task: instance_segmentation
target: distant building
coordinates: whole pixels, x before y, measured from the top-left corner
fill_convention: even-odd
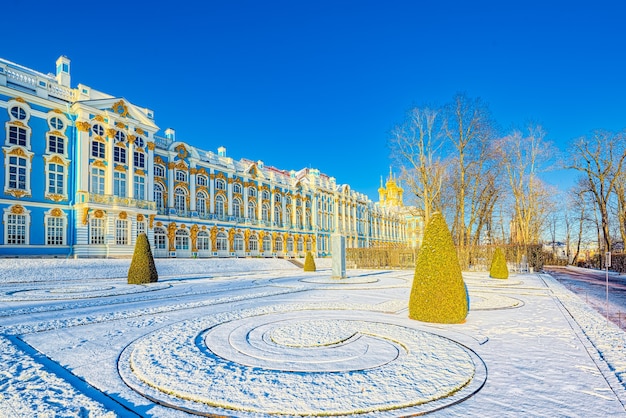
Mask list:
[[[320,256],[330,255],[330,235],[336,232],[345,235],[347,247],[367,247],[379,245],[417,243],[421,227],[402,203],[402,193],[393,180],[387,184],[388,194],[378,204],[316,169],[288,171],[266,166],[262,162],[245,159],[236,161],[226,155],[226,148],[220,146],[215,153],[198,149],[177,139],[174,129],[167,129],[161,135],[153,111],[133,104],[123,97],[114,97],[81,84],[71,88],[70,59],[62,56],[56,61],[56,74],[43,74],[0,58],[0,124],[4,126],[3,156],[4,168],[0,174],[0,208],[3,217],[0,256],[116,257],[132,255],[136,236],[146,232],[156,257],[240,257],[249,256],[280,257],[303,256],[308,249]]]

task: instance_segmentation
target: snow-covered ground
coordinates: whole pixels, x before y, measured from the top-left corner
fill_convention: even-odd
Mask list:
[[[465,323],[454,325],[426,324],[406,317],[412,271],[348,270],[348,279],[331,279],[331,260],[317,260],[318,272],[306,273],[286,260],[268,259],[156,260],[160,282],[143,286],[126,285],[125,277],[131,260],[1,259],[0,264],[0,417],[52,417],[99,416],[184,417],[196,414],[244,417],[287,416],[403,416],[430,412],[434,417],[463,416],[574,416],[587,417],[626,416],[626,335],[547,274],[514,274],[507,280],[490,279],[486,273],[464,273],[472,307]]]

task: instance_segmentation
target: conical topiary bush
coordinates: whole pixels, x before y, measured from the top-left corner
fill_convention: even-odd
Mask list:
[[[463,323],[466,317],[469,309],[469,300],[466,287],[463,280],[456,250],[451,235],[444,218],[440,213],[434,213],[425,230],[422,246],[419,250],[409,304],[409,318],[417,320],[434,323]]]
[[[158,281],[158,275],[146,233],[141,233],[137,238],[133,256],[128,273],[128,284],[142,284],[156,282]]]
[[[314,259],[311,252],[309,250],[306,254],[304,265],[304,271],[309,272],[314,272],[316,271],[316,267]]]
[[[496,248],[492,261],[490,268],[490,277],[498,279],[508,279],[509,274],[504,253],[501,248]]]

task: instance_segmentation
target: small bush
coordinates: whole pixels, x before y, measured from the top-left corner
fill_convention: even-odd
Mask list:
[[[316,271],[316,267],[314,259],[311,252],[309,250],[306,254],[304,265],[304,271],[309,272],[314,272]]]
[[[141,284],[157,282],[158,280],[158,275],[150,247],[150,245],[146,234],[142,233],[137,238],[133,256],[128,273],[128,284]]]
[[[504,253],[500,247],[495,250],[490,269],[490,277],[498,279],[508,279],[509,274]]]
[[[414,278],[409,301],[409,318],[417,320],[435,323],[463,323],[469,310],[469,299],[467,291],[462,275],[455,246],[444,218],[440,213],[435,213],[430,220],[425,231],[422,246],[419,252],[416,264]]]

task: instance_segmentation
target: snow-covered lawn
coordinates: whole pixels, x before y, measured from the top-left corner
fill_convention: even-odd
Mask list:
[[[348,280],[331,279],[330,260],[317,260],[318,272],[306,273],[285,260],[271,259],[156,260],[160,282],[143,286],[126,285],[125,277],[131,260],[1,259],[0,264],[0,417],[128,416],[183,417],[195,414],[246,417],[285,416],[402,416],[429,412],[434,416],[576,416],[585,417],[626,416],[626,335],[546,274],[513,275],[507,280],[490,279],[486,273],[463,273],[470,293],[471,308],[466,323],[455,325],[426,324],[407,318],[407,304],[412,277],[412,271],[348,270]]]

